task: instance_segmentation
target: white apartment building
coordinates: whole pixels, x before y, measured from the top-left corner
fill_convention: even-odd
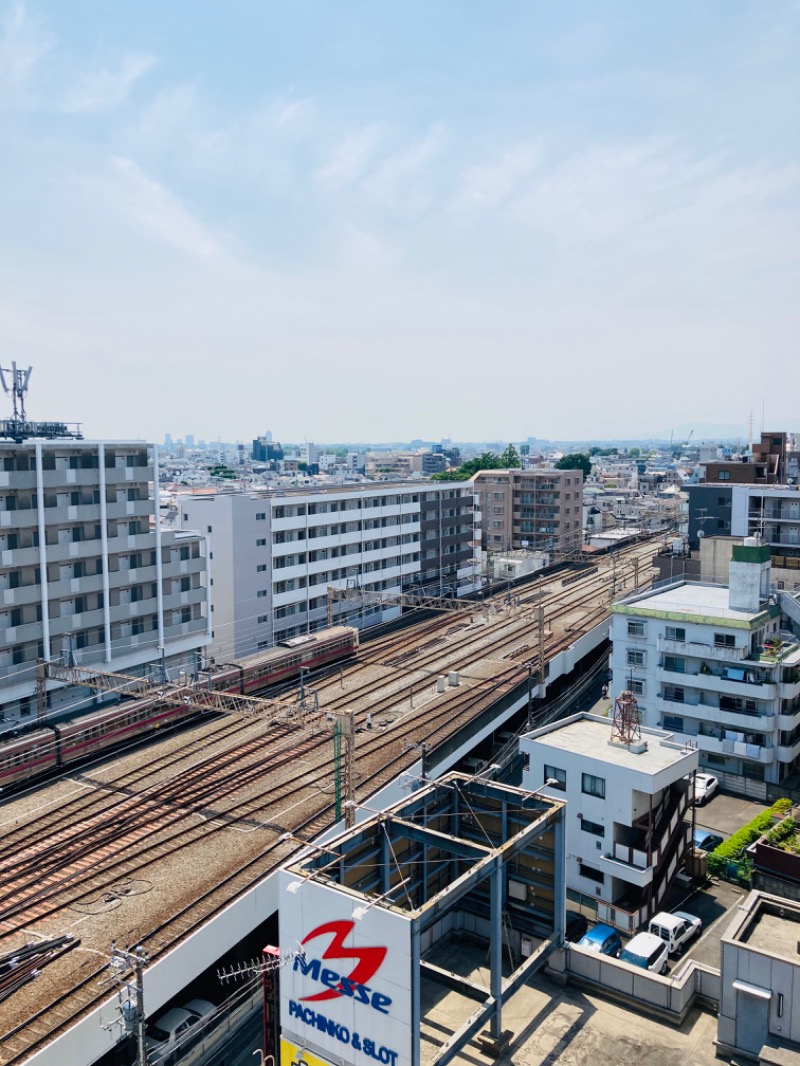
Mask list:
[[[244,655],[327,625],[327,587],[390,593],[420,589],[439,595],[461,596],[480,588],[480,517],[471,483],[440,483],[417,486],[406,483],[390,485],[363,484],[267,492],[226,493],[180,497],[178,501],[181,523],[209,535],[212,557],[213,657],[219,661]],[[334,621],[361,627],[398,616],[398,606],[351,601],[334,605]]]
[[[36,699],[36,661],[69,656],[77,665],[96,664],[106,670],[139,673],[163,662],[168,669],[193,662],[209,639],[206,548],[203,536],[160,530],[156,492],[151,497],[150,484],[157,481],[157,449],[140,441],[87,441],[66,435],[53,438],[54,424],[47,424],[49,439],[0,440],[0,710],[6,722],[23,721],[76,700],[74,689],[68,695],[58,682],[48,682],[47,707]],[[0,422],[0,435],[8,435],[18,423]],[[38,424],[23,424],[34,433]]]
[[[678,740],[697,747],[702,767],[718,776],[725,788],[765,798],[768,784],[777,784],[796,771],[800,752],[800,647],[792,627],[800,618],[800,609],[795,594],[770,591],[770,547],[748,537],[743,545],[733,546],[728,585],[716,585],[676,579],[643,593],[627,596],[613,605],[611,624],[613,692],[630,689],[637,695],[643,723],[672,732]]]
[[[521,785],[526,789],[567,801],[565,828],[567,894],[572,900],[596,908],[598,920],[632,932],[657,911],[689,845],[690,827],[688,820],[690,776],[698,765],[697,751],[678,742],[668,732],[642,727],[639,743],[626,744],[612,738],[612,720],[583,712],[525,735],[520,740],[520,753],[528,758]]]

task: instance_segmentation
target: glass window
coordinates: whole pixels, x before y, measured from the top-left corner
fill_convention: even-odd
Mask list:
[[[681,627],[667,626],[665,632],[666,639],[682,642],[685,642],[686,638],[686,632],[685,628]]]
[[[605,828],[602,824],[593,822],[588,819],[581,817],[580,822],[581,829],[584,831],[603,838],[605,834]]]
[[[730,634],[716,633],[714,635],[714,642],[715,646],[726,647],[735,647],[735,636]]]
[[[605,878],[603,873],[581,863],[579,866],[579,872],[581,876],[594,881],[599,884],[603,884]]]
[[[550,783],[550,787],[556,788],[562,790],[566,790],[566,771],[549,765],[544,765],[544,784]]]
[[[628,621],[627,630],[629,636],[644,636],[645,632],[645,627],[644,622],[638,621]]]
[[[627,654],[627,664],[634,666],[644,666],[645,662],[645,652],[638,650],[628,649]]]
[[[605,798],[605,779],[591,774],[582,773],[582,792],[588,795],[594,796],[598,798]]]

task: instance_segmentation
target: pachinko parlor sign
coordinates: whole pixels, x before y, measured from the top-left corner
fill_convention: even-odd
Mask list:
[[[282,1045],[298,1043],[313,1051],[362,1066],[379,1062],[383,1066],[411,1066],[411,1013],[410,922],[401,915],[370,907],[356,911],[358,900],[331,887],[304,881],[295,893],[281,892],[280,935],[282,950],[296,952],[291,962],[282,969],[280,977]],[[282,872],[282,886],[297,880]]]

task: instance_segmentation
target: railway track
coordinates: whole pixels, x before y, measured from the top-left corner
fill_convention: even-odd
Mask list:
[[[362,724],[368,710],[375,728],[359,732],[357,746],[357,794],[366,797],[419,758],[408,744],[437,744],[521,682],[539,654],[538,607],[545,611],[545,656],[551,657],[606,614],[611,587],[619,577],[603,567],[561,590],[551,582],[510,603],[480,608],[478,622],[439,617],[365,645],[357,662],[315,682],[322,712],[313,724],[285,725],[279,735],[274,724],[256,723],[270,732],[268,776],[265,772],[264,732],[253,734],[253,723],[214,722],[209,728],[211,752],[176,750],[143,766],[98,781],[79,775],[98,791],[75,798],[30,823],[7,829],[0,845],[0,943],[33,927],[78,921],[90,914],[106,918],[130,904],[123,887],[149,884],[162,863],[180,864],[196,853],[210,855],[215,846],[232,855],[223,874],[209,861],[208,877],[198,870],[199,893],[161,915],[152,909],[146,918],[128,917],[124,926],[126,943],[141,943],[154,961],[284,861],[298,846],[281,839],[287,831],[310,839],[333,821],[330,731],[322,724],[325,710],[353,711]],[[0,1009],[0,1062],[18,1063],[108,996],[105,969],[85,954],[79,968],[72,953],[69,990],[52,995],[46,1007],[32,1003],[8,1019]],[[462,685],[436,695],[433,679],[447,669],[460,670]],[[411,708],[408,678],[413,677],[419,704]],[[478,659],[486,665],[486,674],[469,666]]]

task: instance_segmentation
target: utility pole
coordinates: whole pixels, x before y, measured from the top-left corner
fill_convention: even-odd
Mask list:
[[[135,995],[134,1008],[122,1009],[127,1025],[131,1025],[135,1034],[137,1053],[135,1066],[147,1066],[147,1051],[145,1041],[144,980],[144,968],[150,960],[142,947],[137,947],[130,952],[120,949],[112,942],[112,956],[110,966],[112,971],[117,971],[116,975],[122,986]],[[131,969],[133,972],[134,984],[123,978]]]
[[[345,741],[345,786],[344,791],[346,796],[345,811],[345,828],[352,828],[355,824],[355,745],[354,712],[350,711],[342,720],[342,731]]]

